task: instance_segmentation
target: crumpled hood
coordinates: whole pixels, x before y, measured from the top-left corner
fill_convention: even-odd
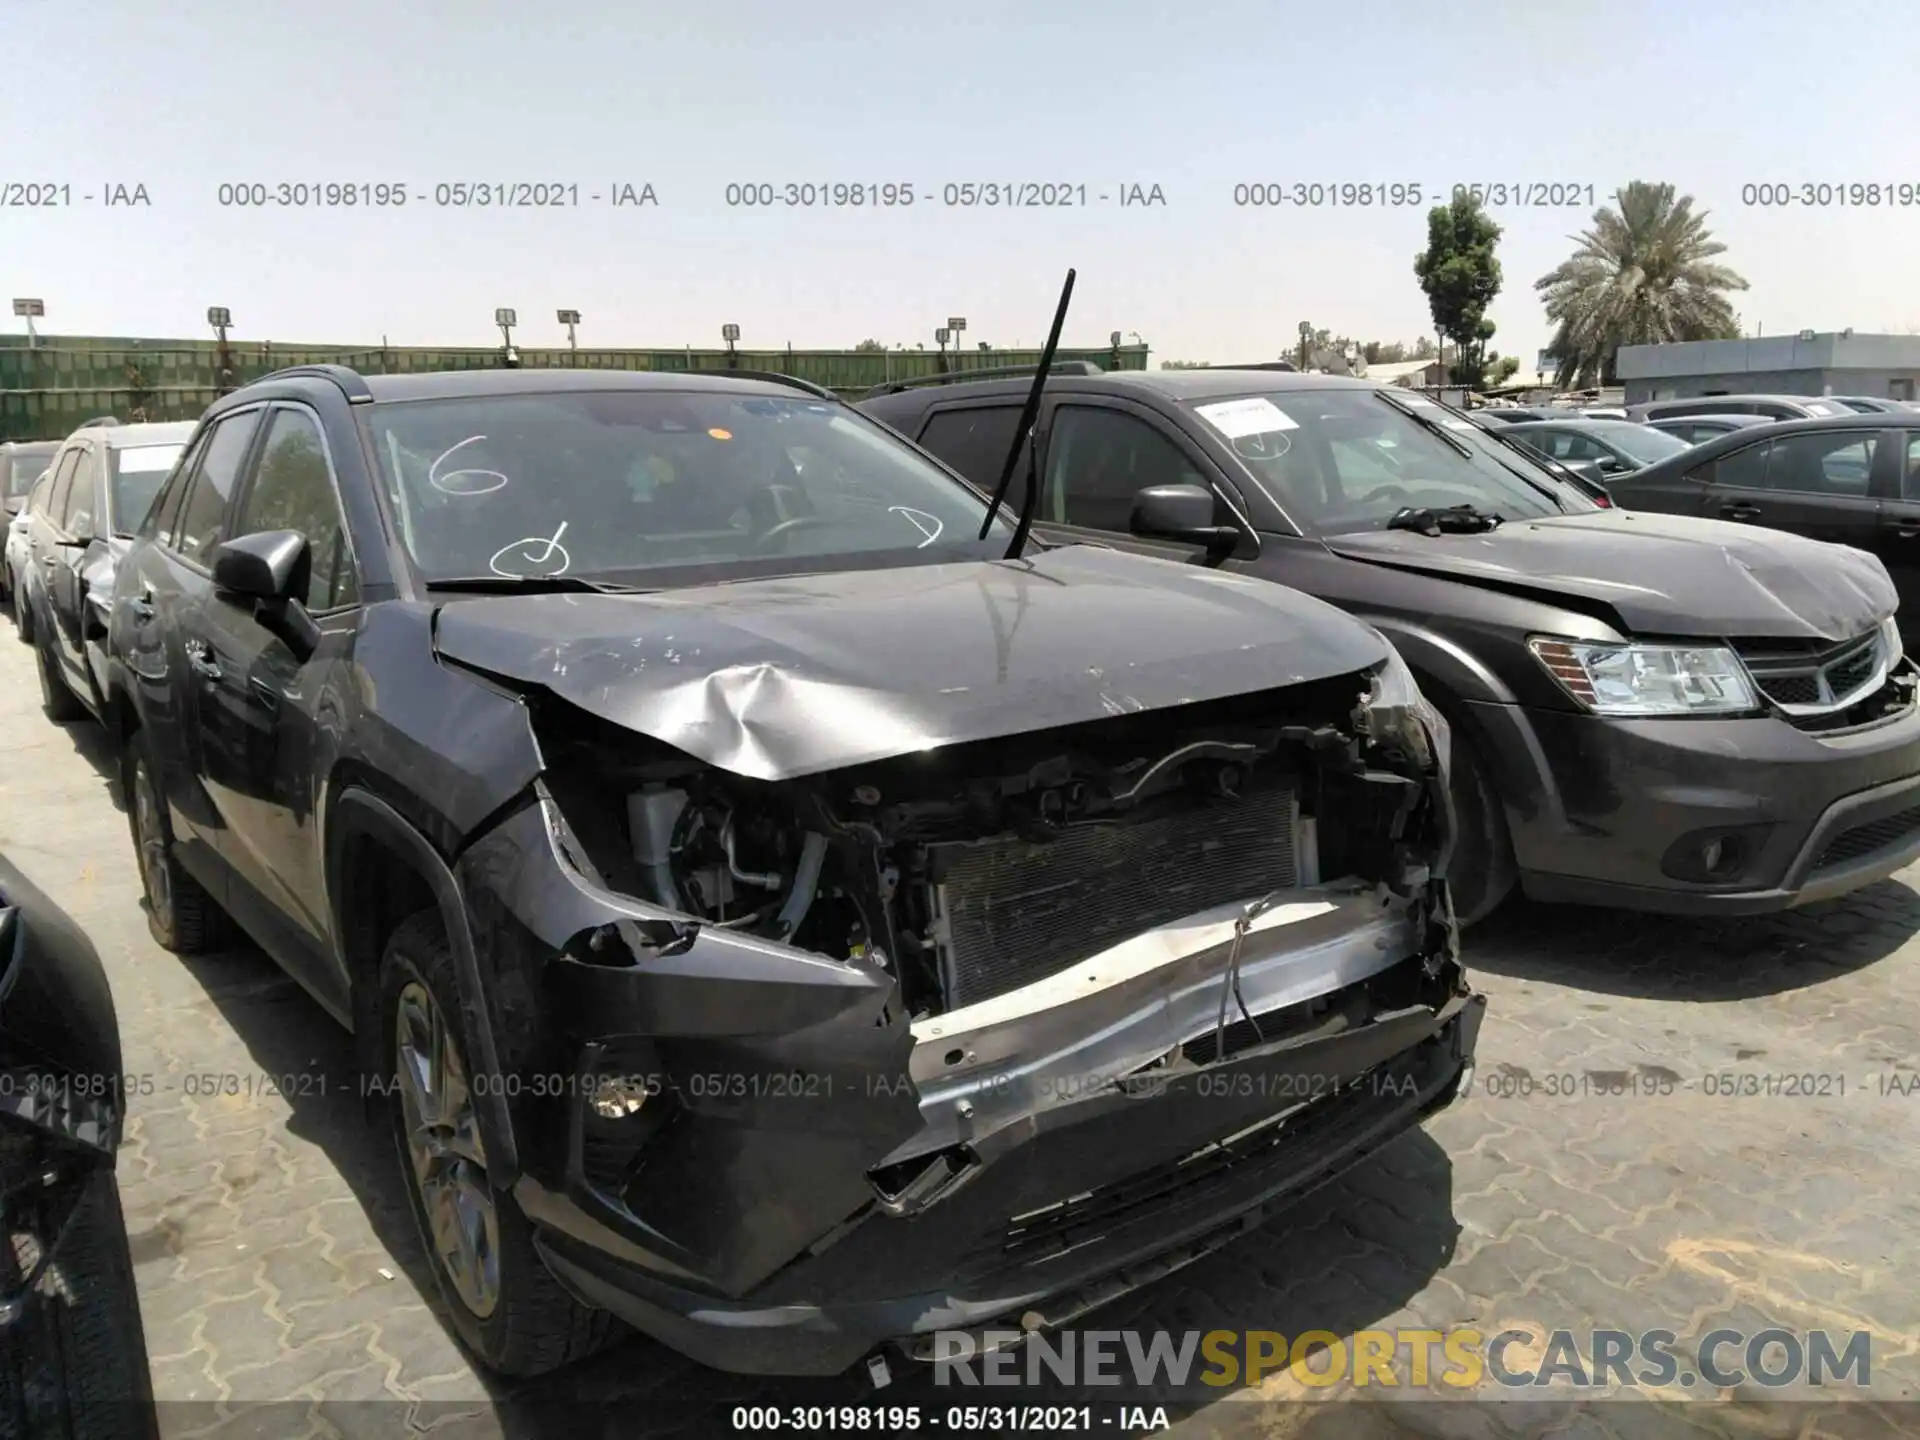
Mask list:
[[[1270,582],[1085,545],[1036,553],[1022,560],[848,572],[702,587],[647,595],[548,594],[452,600],[437,615],[435,648],[443,656],[522,685],[540,686],[588,711],[735,773],[761,779],[787,778],[941,747],[1327,678],[1377,665],[1389,652],[1378,632],[1324,603]]]
[[[1344,557],[1458,579],[1576,597],[1609,605],[1631,633],[1646,635],[1811,638],[1834,643],[1863,634],[1896,609],[1898,596],[1881,561],[1864,551],[1768,529],[1710,519],[1643,512],[1606,510],[1504,524],[1488,534],[1429,537],[1402,530],[1331,536],[1327,546]]]

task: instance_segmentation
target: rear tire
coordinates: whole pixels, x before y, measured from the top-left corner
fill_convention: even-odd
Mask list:
[[[191,956],[222,948],[232,938],[231,922],[209,892],[179,863],[167,812],[144,734],[137,731],[126,739],[122,756],[122,784],[131,836],[141,879],[150,934],[161,947],[181,956]]]
[[[16,627],[17,637],[22,643],[32,644],[34,639],[34,619],[31,606],[23,588],[23,582],[16,580],[11,588],[9,602]]]
[[[486,1170],[484,1143],[473,1108],[469,1057],[474,1051],[459,1008],[452,953],[437,910],[425,910],[404,921],[389,940],[380,970],[381,1064],[394,1067],[377,1078],[382,1090],[391,1090],[391,1121],[408,1201],[451,1324],[464,1345],[495,1373],[519,1378],[540,1375],[584,1359],[621,1333],[611,1314],[578,1303],[555,1279],[533,1247],[533,1228],[509,1192],[495,1188]]]
[[[51,637],[38,639],[35,645],[36,657],[42,695],[43,709],[49,719],[58,724],[82,719],[87,713],[79,699],[70,688],[60,668],[59,662],[53,651]]]
[[[1447,876],[1458,923],[1464,928],[1489,917],[1510,896],[1518,876],[1503,806],[1474,747],[1457,721],[1451,723],[1452,763],[1449,780],[1457,831]]]
[[[158,1434],[146,1348],[123,1213],[113,1170],[102,1168],[91,1177],[27,1319],[7,1331],[7,1344],[0,1348],[0,1436],[50,1440],[153,1440]],[[0,1280],[9,1289],[21,1278],[11,1244],[0,1234]]]

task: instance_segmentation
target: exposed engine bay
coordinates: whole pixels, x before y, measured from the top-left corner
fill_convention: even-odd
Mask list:
[[[1435,765],[1428,737],[1409,711],[1372,706],[1363,673],[987,742],[963,744],[783,783],[750,780],[702,764],[558,703],[538,723],[554,796],[611,886],[702,922],[882,970],[894,979],[913,1021],[951,1013],[1045,979],[1144,930],[1224,905],[1344,879],[1384,885],[1402,897],[1426,883],[1444,832],[1427,783]]]

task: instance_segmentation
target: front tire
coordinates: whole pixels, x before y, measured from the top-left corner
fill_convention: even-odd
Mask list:
[[[122,780],[129,826],[141,877],[150,933],[161,947],[184,957],[220,949],[231,936],[231,925],[212,895],[182,866],[177,855],[158,775],[143,733],[137,732],[127,738],[122,758]]]
[[[48,718],[56,723],[65,723],[83,718],[87,712],[68,684],[53,649],[52,638],[48,636],[39,639],[35,645],[37,666],[42,694],[43,709]]]
[[[1517,872],[1503,807],[1481,760],[1457,720],[1451,724],[1452,754],[1449,788],[1458,830],[1447,874],[1457,921],[1463,929],[1489,917],[1508,897],[1516,884]]]
[[[48,1440],[152,1440],[158,1434],[146,1347],[121,1204],[113,1171],[104,1167],[91,1176],[40,1289],[39,1304],[7,1331],[7,1343],[0,1350],[0,1436],[44,1437]],[[0,1289],[12,1289],[23,1276],[10,1242],[0,1254]]]
[[[395,1068],[379,1085],[392,1091],[391,1119],[411,1209],[452,1326],[461,1340],[489,1369],[506,1376],[531,1377],[574,1363],[601,1348],[616,1333],[612,1315],[580,1304],[555,1280],[534,1248],[532,1227],[510,1194],[492,1183],[466,1059],[473,1050],[459,1010],[453,958],[438,911],[426,910],[403,922],[389,941],[381,968],[382,1055]]]

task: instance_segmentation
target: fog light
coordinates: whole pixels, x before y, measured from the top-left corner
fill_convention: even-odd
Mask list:
[[[597,1078],[588,1107],[600,1118],[608,1120],[626,1119],[638,1113],[646,1102],[651,1088],[646,1077],[636,1077],[603,1075]]]
[[[1762,855],[1773,826],[1768,824],[1734,827],[1718,827],[1688,833],[1673,843],[1662,857],[1661,870],[1668,878],[1691,883],[1724,884],[1740,880]]]

